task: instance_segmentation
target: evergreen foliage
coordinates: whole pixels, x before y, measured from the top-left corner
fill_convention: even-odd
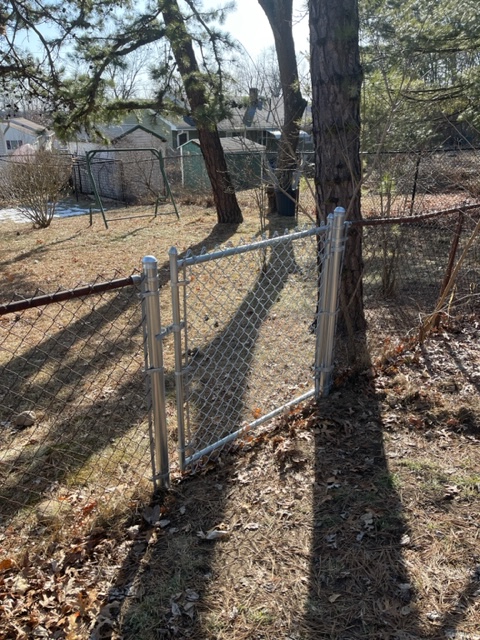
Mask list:
[[[478,105],[480,98],[480,26],[477,0],[364,0],[360,3],[362,56],[365,75],[363,115],[363,149],[374,150],[381,146],[391,149],[431,147],[435,145],[472,143],[478,136],[475,130],[480,124]]]

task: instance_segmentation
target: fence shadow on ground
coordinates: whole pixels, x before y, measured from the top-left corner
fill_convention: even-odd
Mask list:
[[[478,574],[473,575],[470,581],[433,627],[418,609],[418,597],[408,567],[408,554],[416,550],[415,534],[407,528],[405,508],[390,470],[385,450],[381,398],[368,376],[359,376],[334,389],[331,396],[289,415],[274,428],[273,435],[232,456],[226,455],[203,473],[184,480],[172,492],[158,496],[153,502],[160,505],[170,525],[157,531],[143,547],[134,542],[108,598],[118,613],[114,620],[99,616],[95,639],[107,629],[123,639],[189,638],[195,640],[218,640],[236,637],[306,640],[417,640],[453,638],[478,589]],[[293,435],[301,445],[308,433],[313,436],[311,475],[299,462],[290,466],[280,456],[272,463],[272,444]],[[288,505],[301,500],[304,494],[311,496],[311,519],[307,525],[309,541],[307,552],[303,548],[301,513],[293,508],[293,520],[286,516]],[[231,505],[235,500],[254,503],[278,485],[284,503],[273,516],[269,506]],[[259,484],[245,477],[250,473],[258,474],[263,465],[267,469]],[[215,530],[219,537],[208,540],[204,534]],[[250,492],[241,489],[252,482]]]
[[[8,433],[2,429],[3,471],[0,486],[2,501],[2,519],[5,524],[20,510],[48,498],[65,482],[70,482],[79,473],[83,483],[88,479],[83,472],[84,467],[90,467],[89,473],[99,473],[103,463],[105,476],[100,487],[95,488],[99,494],[119,476],[118,467],[121,461],[115,451],[115,443],[132,435],[133,459],[127,464],[135,473],[135,478],[148,477],[149,447],[144,385],[142,370],[144,365],[139,290],[130,287],[108,294],[107,301],[98,296],[84,298],[85,305],[80,307],[79,318],[69,313],[69,320],[64,327],[61,321],[56,327],[54,318],[39,343],[26,349],[22,343],[20,353],[10,352],[12,356],[2,369],[3,391],[0,402],[3,424],[12,424],[15,415],[24,410],[40,409],[44,423],[21,431],[14,428]],[[190,250],[212,249],[236,231],[237,225],[215,225],[209,235]],[[124,314],[129,314],[130,324],[109,336],[115,324]],[[159,268],[160,285],[164,286],[169,281],[168,260]],[[93,335],[102,339],[99,344],[89,345],[88,338]],[[2,342],[4,347],[8,338],[8,324],[1,323],[6,332]],[[107,447],[109,452],[103,461],[96,459]],[[122,357],[124,361],[117,370],[113,364]],[[37,321],[31,316],[26,333]],[[18,334],[20,326],[16,319],[11,318]],[[42,307],[41,313],[48,313],[51,307]],[[46,375],[39,373],[45,365],[48,371]],[[39,310],[24,312],[38,314]]]
[[[408,639],[424,638],[415,608],[415,597],[402,551],[409,544],[401,500],[388,469],[382,437],[384,427],[376,394],[368,379],[359,378],[335,390],[332,396],[314,405],[305,430],[313,435],[312,476],[299,476],[280,463],[266,481],[280,484],[289,498],[311,494],[313,520],[308,523],[310,546],[306,568],[301,560],[296,567],[283,546],[283,535],[290,536],[293,547],[301,533],[293,521],[286,526],[278,514],[269,534],[263,534],[268,554],[262,554],[261,523],[252,523],[258,537],[247,539],[249,527],[231,526],[232,506],[239,484],[243,483],[251,465],[227,454],[206,469],[153,500],[169,522],[164,527],[146,535],[150,544],[131,549],[110,592],[109,601],[125,593],[113,628],[125,640],[179,637],[200,640],[236,637],[271,638],[262,632],[262,619],[269,634],[275,625],[276,638],[302,640],[318,638],[369,640],[376,638],[394,638],[398,628],[409,633]],[[225,330],[250,341],[257,338],[259,327],[273,301],[265,270]],[[237,416],[241,415],[252,346],[242,356],[241,382],[230,409]],[[250,326],[237,322],[251,306],[254,293],[258,300],[257,314]],[[273,566],[266,585],[255,583],[254,567]],[[199,415],[208,414],[209,390],[197,397]],[[263,590],[272,591],[275,604],[266,612],[261,606]],[[276,438],[294,428],[288,418],[275,429]],[[216,580],[234,581],[231,592],[217,591]],[[100,616],[96,628],[98,639],[112,621]],[[248,461],[264,458],[267,454],[259,443]],[[220,337],[202,351],[219,350]],[[276,273],[282,284],[288,275],[288,268]],[[239,505],[236,514],[248,507]],[[280,587],[285,580],[287,594]],[[250,626],[241,626],[242,618]],[[244,518],[258,517],[246,513]]]
[[[124,640],[179,637],[200,640],[235,637],[270,638],[275,625],[276,638],[304,640],[321,638],[367,640],[374,638],[395,638],[395,631],[401,629],[410,634],[408,638],[424,638],[415,611],[415,594],[409,582],[408,572],[403,555],[408,533],[404,523],[402,504],[389,474],[382,439],[382,423],[374,390],[365,381],[355,380],[314,407],[308,430],[314,434],[314,475],[305,486],[293,472],[280,467],[270,481],[279,483],[294,500],[296,492],[310,492],[313,500],[309,560],[309,571],[302,570],[303,555],[299,553],[298,567],[292,566],[290,551],[282,547],[283,535],[291,537],[293,547],[301,533],[292,521],[286,530],[281,515],[277,517],[278,530],[262,541],[262,535],[232,543],[206,539],[198,534],[222,530],[222,522],[232,516],[228,501],[235,500],[235,489],[251,465],[227,456],[208,472],[188,479],[160,499],[173,528],[172,533],[161,531],[158,539],[141,553],[134,547],[124,563],[111,593],[130,591],[132,598],[125,598],[116,629]],[[243,628],[239,619],[249,617],[249,611],[263,612],[270,635],[262,635],[262,620]],[[266,567],[273,566],[267,584],[255,583],[251,567]],[[273,591],[274,608],[265,612],[261,605],[265,587]],[[216,592],[215,580],[235,580],[231,593]],[[236,528],[230,535],[245,538],[249,533]],[[288,422],[275,431],[278,437],[289,429]],[[105,621],[100,618],[97,625],[98,637]],[[260,443],[259,451],[251,456],[265,457]],[[261,554],[262,542],[268,547],[268,554]],[[286,595],[281,589],[284,579],[288,590]],[[212,609],[216,609],[217,621],[213,620]]]
[[[139,302],[138,293],[130,288],[115,293],[113,298],[96,308],[91,309],[75,322],[8,362],[4,368],[2,378],[7,385],[8,393],[2,398],[2,414],[7,421],[23,410],[35,410],[39,422],[23,431],[12,429],[9,440],[1,444],[8,447],[3,460],[7,473],[1,488],[3,518],[10,517],[18,510],[49,496],[49,492],[82,468],[88,460],[146,419],[142,366],[141,315],[139,311],[134,322],[124,327],[120,338],[116,331],[111,341],[109,335],[112,323]],[[92,334],[91,326],[98,330],[107,327],[106,335],[101,333],[102,342],[97,345],[88,344],[88,339]],[[112,363],[123,358],[128,360],[122,367],[112,370]],[[112,479],[112,473],[106,475],[107,485]]]

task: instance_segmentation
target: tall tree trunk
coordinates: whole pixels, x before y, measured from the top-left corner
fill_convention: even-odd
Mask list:
[[[162,13],[166,28],[166,34],[170,42],[175,59],[184,84],[185,90],[195,124],[199,134],[200,145],[211,185],[219,223],[240,223],[244,221],[236,196],[234,187],[228,170],[225,157],[216,125],[205,113],[205,108],[208,102],[205,84],[196,59],[191,37],[186,28],[177,0],[168,0],[163,3]]]
[[[299,138],[300,124],[307,102],[302,96],[300,88],[292,27],[292,8],[293,0],[258,0],[267,17],[273,33],[280,75],[284,106],[284,121],[281,128],[282,132],[277,162],[278,176],[281,188],[286,189],[291,188],[293,170],[297,167],[296,154]]]
[[[309,0],[313,132],[315,148],[315,174],[318,221],[323,222],[328,214],[338,205],[347,209],[347,221],[361,221],[360,190],[361,173],[360,152],[360,96],[362,80],[362,71],[360,63],[358,35],[359,29],[358,0]],[[363,272],[361,228],[354,224],[350,230],[346,248],[341,290],[342,324],[353,332],[364,331],[366,325],[363,309],[362,270]]]

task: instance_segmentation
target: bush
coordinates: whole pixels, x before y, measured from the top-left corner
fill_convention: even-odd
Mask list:
[[[41,150],[12,157],[8,164],[8,169],[4,176],[6,183],[5,190],[21,212],[22,216],[33,222],[34,227],[45,228],[49,226],[54,215],[56,206],[64,194],[68,191],[71,174],[71,157]]]

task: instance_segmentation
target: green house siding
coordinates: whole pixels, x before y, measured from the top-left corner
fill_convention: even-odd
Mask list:
[[[237,191],[250,189],[259,186],[262,180],[264,152],[261,145],[253,145],[247,141],[248,145],[238,139],[222,138],[227,164],[234,186]],[[196,191],[210,191],[210,184],[205,164],[198,141],[192,140],[182,145],[183,184],[188,189]]]

